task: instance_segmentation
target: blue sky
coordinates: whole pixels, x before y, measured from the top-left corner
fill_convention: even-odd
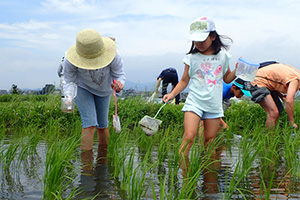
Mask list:
[[[197,17],[206,16],[214,20],[219,34],[231,37],[233,42],[229,51],[232,56],[231,69],[240,56],[259,62],[267,60],[276,60],[293,66],[300,69],[300,58],[299,54],[300,40],[300,27],[298,23],[300,16],[300,1],[296,0],[253,0],[249,1],[231,0],[156,0],[148,1],[126,0],[25,0],[0,1],[0,89],[9,90],[14,83],[20,88],[42,88],[46,84],[54,84],[58,86],[59,80],[56,72],[62,56],[67,49],[75,42],[76,34],[81,30],[87,28],[97,29],[102,36],[112,36],[116,37],[117,46],[124,60],[124,65],[128,80],[139,83],[154,82],[162,69],[171,66],[177,68],[180,78],[184,68],[182,60],[191,45],[188,41],[190,23]]]

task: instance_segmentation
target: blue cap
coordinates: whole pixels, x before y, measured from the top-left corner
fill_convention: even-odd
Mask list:
[[[245,81],[240,78],[238,78],[234,81],[233,85],[234,85],[240,89],[241,89],[241,90],[246,96],[251,97],[252,97],[251,92],[250,94],[250,89],[252,85],[251,85],[250,81]]]

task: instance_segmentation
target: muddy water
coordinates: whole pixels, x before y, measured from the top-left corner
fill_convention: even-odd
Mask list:
[[[28,199],[33,200],[38,199],[42,199],[43,178],[45,169],[45,157],[47,150],[47,144],[40,143],[37,147],[35,154],[27,157],[25,160],[19,163],[17,159],[12,161],[9,168],[5,168],[4,161],[0,161],[0,200]],[[78,160],[73,161],[74,165],[78,170],[71,187],[65,192],[68,193],[74,188],[81,187],[81,193],[75,199],[91,198],[98,194],[95,199],[101,200],[108,199],[128,199],[125,193],[120,190],[120,183],[116,180],[111,178],[111,172],[106,160],[95,161],[98,157],[91,152],[84,155],[78,155]],[[239,159],[238,138],[234,138],[230,148],[224,148],[220,153],[219,161],[220,160],[213,171],[203,172],[198,181],[198,186],[195,190],[194,198],[201,196],[199,199],[209,199],[213,200],[225,198],[225,187],[231,180],[231,174],[233,174]],[[290,177],[284,178],[287,171],[283,162],[277,169],[273,179],[273,185],[269,199],[300,199],[300,180],[296,180]],[[260,196],[261,176],[262,170],[268,171],[268,169],[259,169],[259,160],[257,160],[254,165],[249,174],[248,179],[241,183],[247,189],[256,195]],[[164,163],[157,171],[157,175],[161,175],[166,174],[169,170],[167,164]],[[158,194],[160,189],[158,180],[152,176],[152,180],[155,185],[154,191]],[[152,199],[152,188],[150,187],[144,199]],[[92,168],[81,168],[87,162],[92,162]],[[7,141],[3,141],[1,149],[5,149],[9,146]],[[244,199],[241,195],[235,194],[233,199]],[[245,197],[248,199],[254,199],[253,195],[249,195]],[[158,152],[153,152],[153,157],[157,156]],[[98,146],[93,149],[96,150]]]

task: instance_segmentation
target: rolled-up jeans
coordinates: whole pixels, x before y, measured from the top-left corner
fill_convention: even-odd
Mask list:
[[[78,109],[80,113],[82,125],[83,128],[87,128],[90,127],[95,126],[100,129],[107,128],[109,124],[108,118],[109,108],[110,101],[111,95],[103,97],[98,96],[81,87],[78,87],[77,91],[77,95],[75,98],[75,102]]]

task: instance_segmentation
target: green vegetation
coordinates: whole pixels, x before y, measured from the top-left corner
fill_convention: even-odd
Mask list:
[[[224,119],[230,127],[228,131],[222,130],[212,145],[205,151],[203,146],[199,145],[197,138],[190,152],[188,172],[183,172],[179,167],[179,159],[178,151],[183,132],[183,117],[182,106],[166,105],[156,118],[162,120],[159,131],[152,136],[146,136],[138,125],[138,121],[145,115],[154,116],[161,104],[149,104],[141,97],[129,97],[123,100],[118,100],[118,113],[120,117],[122,128],[121,133],[115,133],[111,122],[109,127],[111,135],[108,148],[107,155],[110,178],[115,184],[118,195],[123,199],[195,199],[207,196],[216,199],[248,199],[263,198],[268,199],[277,195],[299,194],[300,172],[299,162],[300,138],[299,131],[289,128],[286,113],[282,115],[274,130],[270,131],[265,129],[266,114],[261,107],[248,101],[234,102],[230,109],[226,110]],[[19,171],[24,172],[26,177],[38,180],[42,199],[74,199],[80,192],[85,193],[77,184],[81,173],[80,148],[81,121],[77,108],[72,115],[60,111],[60,95],[2,95],[0,99],[0,163],[2,176],[0,183],[9,185],[16,190],[22,192],[22,184],[27,184],[16,181]],[[295,107],[295,120],[299,119],[300,111],[300,103],[296,100]],[[95,191],[88,199],[96,198],[95,196],[101,196],[101,191]],[[114,114],[114,103],[112,99],[109,118]],[[9,193],[9,189],[0,193]],[[230,154],[238,155],[233,158]],[[225,151],[227,155],[222,155]]]

